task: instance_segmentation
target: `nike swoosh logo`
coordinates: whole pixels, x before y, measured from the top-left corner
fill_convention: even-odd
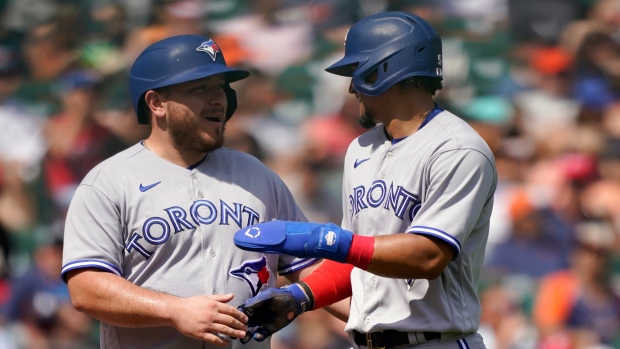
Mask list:
[[[364,162],[369,160],[371,158],[364,158],[366,159],[357,160],[357,158],[354,164],[354,168],[356,168],[361,164]]]
[[[140,184],[139,189],[141,192],[145,192],[152,188],[161,183],[161,181],[159,181],[157,182],[149,185],[143,186],[145,185]]]

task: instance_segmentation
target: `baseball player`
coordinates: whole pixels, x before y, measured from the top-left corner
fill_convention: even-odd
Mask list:
[[[256,159],[242,152],[222,148],[225,125],[236,109],[236,94],[230,83],[246,78],[249,72],[227,67],[222,53],[215,42],[200,35],[183,35],[165,39],[150,46],[141,53],[132,66],[129,79],[130,92],[139,123],[150,125],[150,133],[147,139],[102,162],[85,177],[76,192],[67,215],[64,242],[62,277],[68,284],[72,302],[75,308],[101,320],[100,335],[101,348],[176,348],[191,349],[223,347],[241,348],[248,329],[246,316],[236,307],[265,288],[275,287],[277,274],[284,275],[292,281],[298,280],[304,269],[315,262],[315,258],[299,258],[239,250],[232,244],[234,233],[241,228],[272,219],[306,220],[280,178]],[[269,348],[269,343],[253,342],[243,348]]]
[[[483,340],[478,333],[480,310],[477,286],[483,262],[497,177],[493,154],[481,137],[463,120],[434,103],[433,96],[442,86],[442,51],[440,35],[424,19],[406,12],[384,12],[362,19],[351,27],[346,37],[344,58],[326,69],[330,73],[351,77],[349,91],[358,98],[360,109],[360,124],[371,129],[352,142],[345,157],[343,187],[344,216],[342,225],[284,221],[280,220],[254,225],[235,233],[235,243],[243,249],[271,253],[285,253],[307,258],[327,258],[310,276],[284,288],[266,290],[240,307],[250,317],[249,324],[256,340],[262,340],[289,323],[298,314],[330,304],[352,294],[349,317],[345,328],[355,348],[411,348],[422,345],[426,348],[484,348]],[[285,317],[290,311],[295,316]]]

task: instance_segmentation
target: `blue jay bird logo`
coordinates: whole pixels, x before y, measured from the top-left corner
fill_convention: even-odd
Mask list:
[[[271,273],[267,267],[267,261],[266,256],[263,255],[260,259],[245,261],[238,267],[229,271],[229,274],[234,277],[244,280],[250,288],[253,297],[257,295],[263,286],[267,284],[271,275]]]
[[[216,56],[219,51],[220,53],[220,49],[219,46],[212,40],[208,40],[210,41],[203,42],[200,46],[196,48],[196,51],[199,51],[208,53],[214,61],[216,60]]]

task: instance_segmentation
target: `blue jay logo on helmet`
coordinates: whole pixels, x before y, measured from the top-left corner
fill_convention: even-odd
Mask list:
[[[220,53],[220,49],[218,45],[211,39],[209,41],[203,42],[200,46],[196,48],[196,51],[199,51],[208,53],[215,62],[217,54],[219,51]]]

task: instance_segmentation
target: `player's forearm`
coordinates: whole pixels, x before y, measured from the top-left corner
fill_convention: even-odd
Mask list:
[[[104,322],[123,327],[151,327],[172,326],[172,312],[171,305],[177,297],[145,289],[135,285],[115,275],[109,273],[87,270],[73,272],[68,277],[68,283],[72,304],[76,309]]]
[[[385,277],[409,279],[427,279],[431,280],[436,278],[441,274],[452,258],[454,253],[451,247],[446,243],[438,239],[415,234],[392,234],[394,235],[378,236],[375,237],[374,252],[371,260],[366,270],[374,274]]]
[[[433,279],[438,277],[452,259],[455,252],[449,244],[441,239],[430,236],[406,233],[381,236],[362,236],[331,223],[317,223],[282,221],[275,220],[247,227],[235,233],[234,240],[237,247],[250,251],[287,254],[305,258],[323,258],[342,263],[346,263],[381,276],[406,279],[416,278]]]

